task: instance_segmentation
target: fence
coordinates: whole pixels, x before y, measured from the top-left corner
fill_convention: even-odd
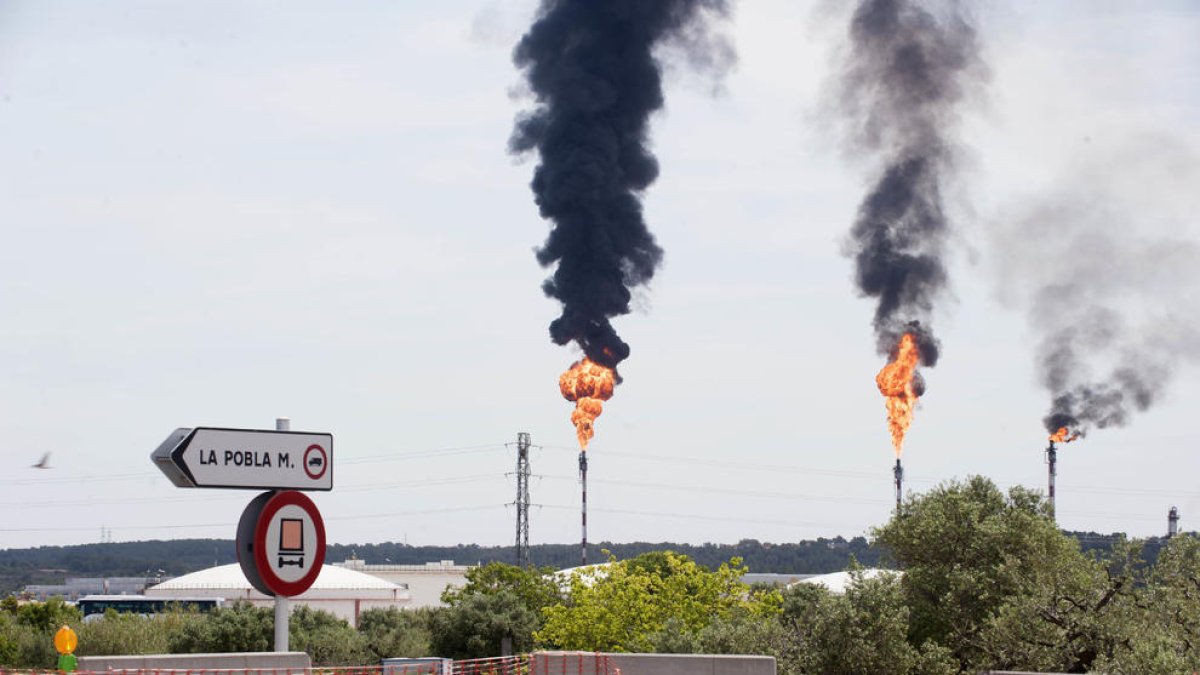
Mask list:
[[[550,657],[543,654],[451,661],[447,670],[441,660],[418,663],[394,663],[383,666],[288,668],[196,668],[182,669],[142,667],[94,671],[80,670],[73,675],[621,675],[607,655],[584,652],[572,653],[559,652]],[[0,675],[63,675],[59,670],[8,670],[0,668]]]

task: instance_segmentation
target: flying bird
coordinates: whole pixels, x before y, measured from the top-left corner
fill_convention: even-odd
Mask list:
[[[44,469],[49,469],[51,468],[48,462],[50,455],[49,451],[43,455],[39,461],[31,466],[31,468]]]

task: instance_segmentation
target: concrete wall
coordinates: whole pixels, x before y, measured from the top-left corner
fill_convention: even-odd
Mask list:
[[[603,654],[611,665],[620,669],[622,675],[776,675],[776,665],[774,657],[749,655],[691,655],[669,654]],[[533,656],[532,675],[554,675],[565,671],[574,675],[604,675],[604,661],[589,653],[567,652],[535,652]]]
[[[194,654],[147,655],[127,656],[78,656],[78,671],[109,671],[156,669],[192,670],[205,669],[285,669],[301,671],[311,667],[311,659],[306,652],[256,652],[250,653]]]

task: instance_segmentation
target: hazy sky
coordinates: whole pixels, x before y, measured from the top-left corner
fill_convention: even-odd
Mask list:
[[[177,426],[272,428],[275,416],[291,416],[293,429],[333,433],[336,489],[315,495],[332,542],[513,543],[516,433],[533,436],[531,541],[565,543],[580,537],[575,435],[556,378],[577,353],[551,344],[546,329],[558,306],[542,295],[534,251],[547,233],[527,187],[534,165],[504,152],[514,116],[527,102],[509,53],[535,11],[531,0],[324,2],[0,2],[0,437],[0,548],[99,541],[103,527],[117,540],[232,536],[251,491],[176,489],[150,464],[149,453]],[[843,246],[870,168],[843,155],[823,114],[846,21],[836,2],[742,0],[732,28],[741,61],[723,84],[668,66],[666,111],[653,121],[662,177],[644,196],[648,224],[667,253],[663,268],[616,328],[633,349],[589,451],[589,540],[782,541],[866,533],[892,510],[892,450],[879,394],[870,302],[856,296]],[[1121,263],[1124,236],[1193,254],[1200,230],[1200,6],[1193,2],[1060,1],[979,3],[977,17],[991,80],[961,122],[964,162],[953,191],[952,297],[936,315],[943,359],[932,371],[903,455],[911,491],[972,474],[1044,490],[1046,393],[1038,384],[1031,333],[1011,263],[1038,259],[1039,227],[1018,227],[1053,204],[1087,202],[1117,239],[1106,287],[1135,286],[1146,266]],[[1059,520],[1065,528],[1146,535],[1165,532],[1168,506],[1179,506],[1187,530],[1200,523],[1200,435],[1195,428],[1200,369],[1181,363],[1164,399],[1125,428],[1099,431],[1059,452]],[[1195,325],[1200,312],[1196,282],[1184,263],[1151,294],[1125,293],[1125,307]],[[28,468],[48,451],[52,470]]]

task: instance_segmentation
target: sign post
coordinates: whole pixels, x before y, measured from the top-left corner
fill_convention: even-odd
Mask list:
[[[289,599],[286,595],[276,595],[274,606],[274,646],[275,652],[280,653],[289,651],[290,612]],[[276,431],[290,431],[290,418],[281,417],[276,419]],[[306,452],[302,465],[307,472],[308,453],[311,447],[321,447],[313,444]],[[325,462],[322,470],[328,469],[328,457],[322,453]],[[322,556],[324,549],[324,541],[321,545]]]
[[[242,514],[237,531],[237,555],[240,566],[254,589],[275,598],[275,652],[287,652],[289,645],[289,597],[302,594],[314,583],[324,562],[326,539],[323,521],[314,503],[300,491],[327,491],[332,489],[332,435],[327,433],[291,432],[289,418],[277,418],[275,431],[200,427],[175,429],[151,455],[152,462],[178,487],[252,489],[268,490],[253,499]]]

